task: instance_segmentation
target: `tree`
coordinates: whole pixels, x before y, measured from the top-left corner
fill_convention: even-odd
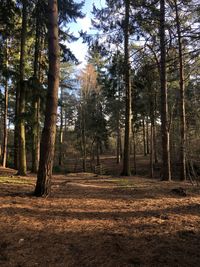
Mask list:
[[[40,157],[39,166],[35,191],[35,196],[48,196],[50,193],[53,162],[56,131],[57,110],[58,100],[59,74],[59,51],[58,28],[58,8],[56,0],[48,0],[48,10],[49,14],[48,21],[48,29],[49,39],[48,43],[49,51],[49,62],[48,85],[47,98],[46,107],[44,127],[41,140]]]
[[[7,153],[8,135],[7,121],[8,119],[8,40],[6,39],[5,56],[5,61],[6,73],[5,82],[4,105],[4,132],[3,143],[2,160],[2,166],[5,167],[6,167],[7,157]]]
[[[166,49],[165,28],[165,0],[160,0],[160,54],[161,52],[160,61],[160,78],[161,100],[161,123],[162,145],[162,179],[165,180],[171,180],[171,176],[170,157],[170,153],[169,132],[168,111],[168,103],[167,90],[166,69]]]
[[[22,11],[22,18],[21,39],[20,59],[19,80],[19,86],[16,93],[17,111],[17,121],[18,143],[18,174],[21,175],[26,175],[27,168],[26,163],[26,147],[25,128],[25,124],[24,117],[26,100],[25,97],[25,58],[26,50],[27,28],[27,20],[28,12],[27,7],[28,9],[28,4],[27,0],[23,0],[22,3],[23,6]]]
[[[32,137],[33,135],[32,144],[32,172],[38,172],[39,156],[40,133],[40,98],[41,78],[39,72],[40,71],[41,73],[40,65],[41,55],[40,50],[42,50],[42,42],[44,38],[43,39],[42,32],[42,23],[44,23],[42,20],[42,9],[41,11],[42,5],[41,0],[38,0],[35,7],[35,17],[36,15],[35,22],[35,45],[33,69],[34,69],[33,77],[32,82],[33,86],[32,91],[33,89],[32,100],[33,111],[32,128]]]
[[[180,109],[181,129],[181,138],[180,157],[180,162],[181,166],[180,177],[181,180],[186,180],[186,122],[185,103],[185,85],[184,68],[182,39],[179,14],[178,5],[176,0],[174,0],[175,11],[176,15],[176,23],[178,39],[178,44],[179,64],[179,76],[180,96]]]
[[[125,2],[125,9],[124,30],[124,80],[125,82],[126,100],[125,123],[125,132],[124,145],[124,149],[123,166],[122,175],[126,176],[130,176],[131,172],[130,167],[130,144],[131,124],[132,120],[131,119],[131,81],[130,72],[129,45],[130,25],[130,21],[129,23],[130,17],[130,2],[131,1],[127,0]]]

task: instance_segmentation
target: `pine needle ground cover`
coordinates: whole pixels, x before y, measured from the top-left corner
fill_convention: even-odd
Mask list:
[[[172,188],[180,187],[180,183],[172,182],[160,182],[140,177],[130,177],[129,179],[121,177],[101,176],[85,173],[62,175],[54,175],[51,198],[37,198],[30,195],[34,189],[35,177],[19,178],[5,173],[0,178],[0,266],[5,267],[10,266],[17,267],[47,266],[51,267],[70,266],[74,267],[81,266],[96,267],[161,266],[200,266],[200,200],[199,189],[187,183],[181,183],[181,187],[185,189],[188,194],[184,197],[173,193]]]

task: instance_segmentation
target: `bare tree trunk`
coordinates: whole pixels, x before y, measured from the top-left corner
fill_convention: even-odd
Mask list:
[[[19,143],[18,147],[19,159],[18,174],[21,175],[26,175],[27,168],[26,163],[26,148],[25,127],[25,123],[24,119],[25,109],[25,82],[24,84],[25,76],[25,60],[26,48],[27,28],[27,0],[23,0],[22,3],[23,3],[22,20],[21,41],[20,63],[20,81],[19,102],[19,112],[18,116],[19,128],[18,136],[19,140],[18,141]]]
[[[178,9],[177,2],[178,1],[174,0],[176,15],[176,22],[178,38],[178,42],[179,60],[179,76],[180,96],[180,109],[181,129],[181,139],[180,158],[181,167],[180,172],[180,178],[182,181],[186,180],[186,123],[185,104],[185,91],[184,72],[183,54],[182,49],[183,51],[182,43],[182,39],[180,26],[180,22]]]
[[[18,169],[19,163],[19,159],[18,155],[20,154],[18,152],[19,148],[18,150],[19,143],[18,145],[19,127],[18,117],[19,111],[19,85],[17,84],[16,88],[15,105],[15,121],[14,138],[14,167],[17,171]]]
[[[155,98],[154,100],[155,95],[152,88],[148,88],[152,90],[149,91],[149,98],[150,108],[149,112],[151,125],[150,123],[150,178],[153,178],[154,174],[154,135],[155,129],[154,131],[155,125],[155,115],[154,117],[155,111]]]
[[[33,134],[32,161],[32,172],[36,173],[38,171],[39,159],[39,152],[40,132],[40,102],[39,89],[37,88],[36,87],[33,93],[33,107],[34,111],[33,118]],[[40,23],[39,18],[37,15],[36,24],[36,28],[35,45],[34,66],[34,78],[35,86],[39,86],[40,82],[39,75],[39,70],[40,50],[40,40],[41,42],[40,33]],[[38,6],[40,1],[40,0],[39,0],[37,4]],[[39,7],[36,9],[39,10]]]
[[[167,91],[166,70],[166,48],[165,41],[166,43],[165,36],[165,0],[160,0],[160,48],[161,52],[160,69],[160,75],[161,97],[161,121],[162,143],[162,179],[165,180],[171,180],[171,175],[170,156],[169,133],[168,112],[168,102]]]
[[[154,161],[156,165],[158,163],[157,148],[156,132],[156,117],[155,115],[157,107],[157,100],[156,93],[155,91],[154,99],[154,103],[153,118],[153,123],[154,121],[153,128],[153,137],[154,153]]]
[[[83,103],[81,109],[82,116],[81,121],[81,132],[82,148],[82,156],[83,160],[82,162],[83,168],[83,172],[86,172],[86,130],[85,126],[86,128],[85,121],[85,102],[84,104],[85,99],[83,96]]]
[[[48,0],[48,7],[49,13],[48,22],[48,30],[49,38],[48,42],[49,52],[49,63],[48,84],[47,97],[45,117],[44,127],[42,135],[41,144],[40,155],[39,168],[37,177],[37,181],[35,191],[35,196],[47,196],[50,194],[53,163],[56,132],[57,111],[58,101],[59,74],[59,68],[60,62],[59,57],[60,51],[59,51],[58,28],[58,11],[57,0]]]
[[[8,134],[7,124],[8,114],[8,80],[7,75],[6,73],[5,82],[5,86],[4,103],[4,130],[3,143],[2,160],[2,165],[5,169],[6,166],[7,158],[7,152]],[[8,41],[6,38],[6,49],[5,54],[6,72],[8,69]]]
[[[60,119],[60,124],[59,139],[59,166],[63,165],[62,164],[62,156],[63,152],[62,154],[63,138],[63,92],[61,87],[61,104]]]
[[[121,147],[120,149],[121,143],[121,133],[119,124],[119,120],[118,122],[117,133],[117,164],[119,164],[121,160]]]
[[[146,120],[146,150],[148,156],[149,154],[149,128],[148,117]]]
[[[136,175],[137,171],[136,156],[136,133],[135,128],[133,122],[132,125],[132,130],[133,144],[133,161],[134,175]]]
[[[124,149],[123,166],[122,175],[126,176],[130,176],[131,175],[130,164],[130,143],[131,123],[131,87],[130,70],[129,49],[129,38],[130,22],[129,24],[130,16],[130,0],[126,0],[125,3],[125,10],[124,31],[124,50],[125,54],[124,63],[124,73],[125,81],[126,97],[126,101],[125,122],[125,130],[124,145]]]
[[[145,124],[144,117],[142,121],[143,131],[143,146],[144,156],[148,155],[147,154],[146,145],[146,137]]]
[[[150,135],[150,177],[153,178],[154,176],[154,163],[153,165],[154,151],[153,136],[153,126],[151,122]]]

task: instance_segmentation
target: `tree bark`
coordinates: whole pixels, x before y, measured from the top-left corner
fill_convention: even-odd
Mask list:
[[[38,171],[39,159],[39,153],[40,133],[40,103],[39,88],[34,87],[36,88],[35,89],[33,93],[33,110],[34,108],[33,115],[33,133],[32,160],[32,172],[36,173]],[[40,51],[40,24],[39,15],[37,15],[36,22],[35,44],[34,67],[34,81],[36,84],[36,86],[38,86],[40,82],[39,75],[39,71]],[[40,0],[39,0],[37,4],[37,13],[39,13],[39,6]]]
[[[147,116],[146,123],[146,147],[147,155],[149,155],[149,125],[148,118]]]
[[[182,39],[180,25],[179,13],[178,9],[177,2],[178,1],[174,0],[176,15],[176,24],[178,37],[178,41],[179,61],[179,78],[180,98],[180,114],[181,126],[180,124],[181,130],[181,139],[180,158],[180,163],[181,167],[180,172],[180,180],[184,181],[185,179],[186,181],[186,122],[185,103],[185,91],[184,72],[183,54],[182,49],[183,51],[182,43]]]
[[[5,86],[4,103],[4,131],[3,142],[2,159],[2,165],[5,169],[6,166],[7,158],[7,152],[8,134],[7,124],[8,114],[8,81],[7,74],[6,72],[5,82]],[[8,40],[6,39],[5,59],[6,71],[8,70]]]
[[[54,154],[56,131],[57,112],[58,100],[59,74],[59,57],[60,51],[59,51],[58,28],[58,11],[57,0],[48,0],[48,9],[49,13],[48,22],[48,33],[49,37],[48,41],[49,53],[49,63],[48,84],[47,97],[45,117],[44,127],[42,133],[40,155],[39,168],[37,177],[37,181],[35,191],[35,196],[47,196],[50,194],[51,186],[52,173]]]
[[[23,3],[22,18],[21,40],[20,64],[20,84],[19,99],[18,120],[19,124],[18,129],[19,130],[18,135],[18,151],[19,155],[18,170],[18,174],[21,175],[25,176],[26,174],[27,169],[26,162],[26,148],[25,127],[25,123],[24,119],[25,109],[25,82],[24,84],[25,76],[25,60],[26,48],[27,28],[27,14],[28,16],[27,9],[27,0],[23,0],[22,3]]]
[[[142,121],[143,131],[143,150],[144,156],[147,156],[146,143],[146,137],[145,124],[144,117]]]
[[[133,161],[134,175],[136,175],[137,171],[136,156],[136,133],[135,128],[133,122],[132,123],[132,131],[133,145]]]
[[[61,102],[60,117],[60,124],[59,139],[59,166],[63,165],[62,164],[62,158],[63,158],[62,156],[63,152],[62,154],[63,150],[62,152],[63,140],[63,92],[61,87],[61,98],[60,96]]]
[[[165,0],[160,0],[160,49],[161,53],[160,66],[160,78],[161,100],[161,122],[162,144],[162,180],[171,180],[171,175],[170,156],[169,133],[168,112],[168,101],[167,90],[166,69],[166,46],[165,41],[166,43],[165,34]]]
[[[156,165],[158,163],[157,148],[156,132],[156,118],[157,102],[157,95],[155,91],[154,98],[154,103],[153,118],[153,123],[154,121],[153,128],[153,143],[154,149],[153,147],[154,151],[154,161]]]
[[[85,115],[85,97],[83,94],[83,102],[81,108],[81,134],[82,150],[82,160],[83,172],[86,172],[86,127],[85,118],[86,120]],[[83,93],[84,95],[84,92]]]
[[[130,19],[130,0],[126,0],[125,3],[125,11],[124,32],[124,51],[125,55],[124,60],[124,76],[126,95],[126,101],[125,122],[125,126],[124,145],[124,149],[123,166],[122,175],[126,176],[130,176],[131,175],[130,164],[130,143],[131,123],[131,87],[130,70],[129,49],[129,31],[130,25],[129,21]]]
[[[153,178],[154,174],[154,166],[153,162],[154,156],[154,135],[155,129],[154,131],[155,125],[155,121],[154,114],[155,110],[154,103],[154,94],[150,94],[150,100],[149,98],[150,106],[150,123],[151,121],[150,130],[150,178]]]

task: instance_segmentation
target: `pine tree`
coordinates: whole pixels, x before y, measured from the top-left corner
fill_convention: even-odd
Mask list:
[[[36,188],[35,189],[35,196],[47,196],[50,194],[51,184],[52,169],[53,165],[54,149],[56,132],[57,108],[58,97],[59,77],[59,51],[58,28],[58,12],[57,1],[53,0],[48,0],[48,9],[49,13],[48,22],[48,28],[49,40],[48,44],[49,48],[49,62],[48,85],[47,98],[46,107],[44,127],[42,134],[41,142],[40,157]]]

